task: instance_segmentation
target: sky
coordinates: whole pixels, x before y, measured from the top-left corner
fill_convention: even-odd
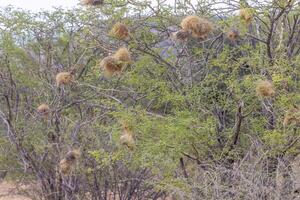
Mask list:
[[[45,10],[49,10],[53,9],[53,6],[57,7],[61,6],[64,8],[69,8],[76,7],[79,3],[81,1],[77,0],[0,0],[0,7],[5,7],[9,5],[13,5],[15,7],[26,9],[26,10],[30,10],[36,12],[41,10],[41,9]],[[168,0],[169,3],[174,1],[172,0]]]
[[[65,8],[71,8],[76,6],[79,2],[79,0],[0,0],[0,7],[4,7],[10,5],[14,5],[12,6],[22,8],[24,9],[34,11],[40,11],[41,9],[46,10],[50,10],[54,7],[53,6],[57,7],[61,6]]]

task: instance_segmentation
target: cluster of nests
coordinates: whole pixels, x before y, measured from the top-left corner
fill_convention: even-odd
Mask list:
[[[74,168],[77,162],[80,157],[81,153],[79,149],[74,149],[68,152],[63,159],[60,160],[59,165],[59,170],[61,174],[65,176],[69,176]],[[131,125],[127,122],[122,122],[122,133],[119,139],[120,145],[125,146],[132,151],[135,147],[135,142],[133,134],[133,129]],[[266,80],[262,80],[257,83],[256,88],[257,95],[261,97],[271,97],[275,95],[275,91],[273,85],[270,81]],[[293,123],[300,126],[300,109],[296,106],[288,110],[285,115],[283,123],[284,127],[285,127]],[[41,104],[37,109],[38,113],[43,116],[46,117],[50,114],[50,107],[46,104]]]
[[[213,29],[213,26],[211,22],[204,18],[199,17],[194,15],[190,16],[188,16],[182,20],[181,24],[180,24],[182,29],[172,34],[172,38],[179,41],[185,41],[190,37],[204,40]],[[128,30],[125,24],[117,23],[113,28],[111,33],[120,39],[124,39],[128,38],[129,34]],[[254,15],[253,9],[249,8],[243,8],[239,10],[239,15],[242,21],[243,21],[247,24],[250,24],[253,19]],[[82,4],[88,6],[96,6],[104,4],[104,0],[82,0]],[[226,35],[227,35],[228,39],[232,40],[236,40],[239,36],[239,32],[236,30],[229,30]]]
[[[190,38],[194,38],[203,40],[206,39],[210,32],[212,32],[214,28],[211,22],[204,18],[199,17],[194,15],[190,16],[188,16],[182,20],[181,24],[180,25],[182,29],[172,34],[172,38],[177,41],[185,41],[189,39]],[[239,10],[239,15],[242,21],[243,21],[247,24],[249,24],[253,21],[254,14],[253,10],[250,8],[243,8]],[[230,29],[226,34],[227,38],[232,41],[238,40],[239,36],[239,31],[235,29]]]
[[[128,65],[132,63],[131,55],[130,54],[129,50],[125,47],[121,47],[112,55],[105,57],[100,63],[100,67],[104,72],[105,76],[110,77],[114,75],[119,75]],[[112,28],[109,34],[110,35],[120,40],[125,40],[129,38],[130,34],[130,32],[128,28],[125,24],[118,22],[112,27]]]
[[[182,29],[178,33],[178,37],[181,38],[183,37],[185,40],[191,33],[192,37],[193,37],[202,39],[206,37],[208,32],[212,31],[212,26],[210,22],[205,19],[197,17],[198,16],[188,16],[182,21],[181,25]],[[251,22],[253,18],[253,10],[250,8],[241,8],[239,14],[241,19],[247,23],[247,24],[251,23]],[[97,6],[102,5],[104,4],[104,0],[81,0],[81,3],[86,6]],[[290,1],[287,5],[288,5],[292,4],[291,3]],[[285,2],[284,5],[286,4]]]
[[[64,158],[60,160],[59,165],[59,171],[62,175],[67,176],[69,176],[74,169],[77,161],[78,161],[81,155],[81,152],[79,148],[75,149],[72,149],[74,150],[68,152],[64,157]],[[135,146],[135,140],[134,142],[132,127],[127,124],[129,123],[123,123],[122,126],[122,130],[123,130],[119,140],[120,144],[126,147],[131,150],[133,150]]]
[[[62,175],[66,176],[70,175],[76,163],[80,157],[81,153],[79,149],[72,149],[74,150],[68,152],[64,157],[64,158],[60,160],[59,165],[59,170]],[[135,141],[133,135],[132,127],[126,122],[122,122],[122,133],[119,139],[120,146],[121,145],[126,147],[130,150],[133,150],[135,146]],[[46,117],[50,114],[50,107],[46,104],[41,104],[37,109],[38,112],[41,116]]]
[[[185,41],[189,38],[195,38],[203,40],[207,38],[207,37],[213,30],[213,26],[211,22],[204,18],[199,17],[194,15],[188,16],[183,19],[181,23],[181,27],[182,29],[172,34],[172,38],[178,41]],[[104,72],[107,77],[110,77],[114,75],[119,74],[132,62],[130,54],[127,48],[123,47],[117,50],[114,54],[106,57],[100,62],[100,67]],[[120,40],[126,40],[130,38],[130,32],[128,28],[125,24],[118,22],[112,28],[109,34],[114,37]],[[250,8],[245,8],[240,10],[240,16],[245,22],[250,23],[253,18],[253,13]],[[239,38],[239,32],[234,29],[228,31],[226,35],[229,40],[234,41]],[[90,0],[86,2],[86,5],[93,5],[94,1]]]
[[[126,67],[127,65],[131,63],[131,56],[128,49],[125,47],[120,47],[112,56],[108,56],[101,61],[100,66],[104,71],[106,76],[110,77],[111,76],[116,74],[120,74]],[[110,32],[110,35],[116,38],[121,40],[125,40],[129,38],[130,33],[128,28],[125,24],[118,22],[112,28]],[[74,81],[74,72],[61,72],[56,75],[56,84],[58,87],[64,85],[68,85]]]
[[[61,72],[57,74],[55,78],[56,84],[59,87],[64,85],[68,85],[72,83],[74,80],[74,71],[70,72]],[[44,104],[39,105],[37,109],[38,114],[42,117],[42,118],[47,119],[51,113],[51,112],[50,108],[48,104],[42,103]]]
[[[74,150],[68,152],[63,159],[60,160],[59,165],[59,170],[62,175],[66,176],[70,175],[76,163],[80,157],[81,153],[79,149],[72,149]],[[120,145],[125,146],[129,149],[133,150],[135,146],[135,141],[133,135],[132,127],[126,122],[122,122],[122,133],[119,139],[119,141]],[[37,111],[43,118],[47,118],[49,115],[51,111],[49,105],[43,103],[39,107],[38,105]]]
[[[61,174],[65,176],[69,176],[74,169],[77,161],[78,161],[81,155],[81,152],[79,148],[75,149],[72,149],[74,150],[68,152],[64,157],[64,158],[60,160],[59,165],[59,170]],[[127,124],[129,123],[123,123],[123,128],[122,126],[123,131],[121,136],[120,137],[120,144],[127,147],[131,150],[133,150],[135,146],[135,142],[133,136],[132,128]]]
[[[182,29],[174,33],[173,37],[178,40],[185,41],[189,38],[205,39],[213,29],[213,25],[206,19],[196,16],[188,16],[182,20],[181,25]],[[105,57],[100,63],[100,68],[104,71],[106,76],[111,76],[117,74],[119,74],[132,62],[129,50],[125,47],[121,47],[112,55]],[[67,153],[64,159],[60,160],[59,166],[60,170],[63,175],[69,175],[80,155],[80,150],[74,150]],[[257,95],[263,98],[275,96],[275,91],[273,85],[269,80],[262,80],[257,83],[256,90]],[[127,123],[123,123],[122,126],[123,131],[120,137],[120,144],[127,147],[132,150],[135,145],[132,129]],[[129,38],[130,34],[128,27],[125,24],[118,22],[111,28],[110,35],[118,39],[125,40]],[[283,124],[286,126],[293,123],[300,125],[300,110],[297,106],[288,110],[285,115]],[[70,84],[74,79],[74,73],[70,72],[59,72],[56,77],[56,82],[57,86],[66,85]],[[240,18],[248,24],[253,20],[253,11],[247,7],[240,10]],[[50,107],[46,104],[41,104],[37,109],[38,112],[42,117],[47,118],[50,113]],[[239,32],[236,30],[231,30],[227,32],[227,37],[231,40],[237,40],[239,36]],[[103,3],[103,0],[85,0],[82,2],[86,5],[99,5]]]
[[[119,74],[121,72],[125,69],[127,65],[131,63],[131,57],[130,53],[127,48],[121,47],[112,55],[105,58],[101,61],[100,66],[105,72],[106,76],[111,76],[115,74]],[[60,160],[59,165],[59,170],[62,175],[66,176],[70,175],[73,169],[81,154],[79,149],[75,149],[67,153],[64,158]],[[134,148],[135,143],[133,138],[132,129],[125,122],[123,125],[123,132],[120,138],[120,144],[126,146],[131,150]],[[70,85],[74,80],[75,71],[74,70],[70,72],[61,72],[56,75],[55,79],[57,87],[68,85]],[[110,33],[111,36],[121,39],[126,40],[129,36],[129,31],[126,25],[120,23],[116,23],[113,27]],[[47,119],[51,113],[50,105],[43,103],[37,107],[37,112],[42,119]],[[103,3],[103,1],[91,0],[84,1],[84,5],[98,5]]]
[[[199,39],[203,40],[207,38],[207,37],[213,30],[213,26],[211,22],[206,19],[194,15],[192,16],[188,16],[182,20],[181,25],[182,29],[172,34],[172,38],[176,40],[182,41],[186,41],[190,37]],[[100,63],[100,67],[104,72],[107,77],[110,77],[114,75],[119,74],[131,63],[131,57],[129,52],[127,48],[122,47],[113,54],[113,55],[105,57]],[[127,40],[130,36],[130,32],[128,28],[125,24],[118,22],[112,28],[109,34],[114,37],[121,40]],[[239,32],[233,29],[227,32],[227,37],[233,41],[239,39]],[[244,11],[240,13],[242,17],[245,21],[249,21],[252,17],[250,10],[247,16],[247,9],[243,9]]]

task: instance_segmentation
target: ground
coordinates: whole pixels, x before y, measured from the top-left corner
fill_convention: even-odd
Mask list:
[[[30,199],[18,194],[18,192],[16,188],[15,184],[8,182],[4,181],[0,183],[0,200],[30,200]]]

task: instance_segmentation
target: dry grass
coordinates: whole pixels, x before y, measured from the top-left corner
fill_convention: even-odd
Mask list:
[[[291,159],[287,157],[270,159],[266,153],[263,146],[260,142],[257,142],[252,145],[247,153],[240,159],[238,159],[232,163],[225,160],[223,162],[209,163],[203,163],[199,165],[192,164],[187,162],[186,166],[187,166],[189,177],[189,183],[192,183],[190,189],[191,192],[185,192],[181,189],[173,186],[171,193],[176,195],[178,200],[193,199],[215,199],[230,200],[234,199],[253,200],[268,200],[291,199],[298,199],[300,198],[299,194],[294,192],[299,188],[299,175],[300,161],[296,159],[293,165],[293,171],[291,171]]]

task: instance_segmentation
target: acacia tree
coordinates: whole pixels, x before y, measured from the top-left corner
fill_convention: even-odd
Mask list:
[[[174,8],[159,0],[157,4],[141,1],[106,1],[103,5],[66,11],[59,9],[52,12],[42,12],[35,14],[9,8],[1,10],[1,57],[0,88],[1,102],[0,106],[1,130],[1,168],[38,184],[40,188],[35,191],[39,197],[49,199],[110,199],[112,195],[117,199],[157,199],[172,194],[175,199],[258,199],[291,198],[297,190],[293,175],[289,169],[290,163],[298,153],[299,97],[299,6],[293,1],[224,1],[205,0],[194,2],[178,1]],[[204,38],[194,38],[188,31],[181,35],[186,40],[174,40],[174,33],[183,29],[179,23],[188,15],[196,15],[213,23],[213,30]],[[132,63],[118,75],[107,77],[100,67],[102,60],[124,45],[130,51]],[[73,148],[80,148],[81,156],[72,168],[71,172],[64,175],[58,166]],[[111,36],[110,31],[118,21],[129,27],[129,37],[121,40]],[[133,148],[122,147],[119,140],[125,124],[132,134]],[[59,72],[67,72],[75,78],[70,85],[57,85],[55,77]],[[270,83],[276,95],[256,95],[270,89],[266,84],[256,87],[260,79]],[[50,107],[45,116],[36,109],[43,103]],[[285,113],[289,110],[286,116],[287,123],[283,124]]]

